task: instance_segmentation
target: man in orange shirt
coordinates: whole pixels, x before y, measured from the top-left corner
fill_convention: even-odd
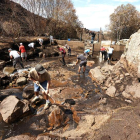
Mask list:
[[[27,61],[27,54],[25,48],[22,43],[20,43],[19,50],[21,53],[22,62],[24,59],[25,56],[25,61]]]

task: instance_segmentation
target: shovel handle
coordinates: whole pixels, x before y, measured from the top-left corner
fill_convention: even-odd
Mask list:
[[[49,99],[51,102],[51,103],[55,103],[55,100],[49,95],[51,94],[47,94]],[[45,92],[47,91],[42,87],[43,86],[36,82],[33,83],[38,84],[36,85],[40,86],[41,89]]]

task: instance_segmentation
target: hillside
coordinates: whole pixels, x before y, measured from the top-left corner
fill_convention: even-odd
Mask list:
[[[0,3],[0,32],[1,36],[16,37],[22,36],[39,35],[43,33],[46,25],[46,20],[43,18],[32,13],[28,11],[18,4],[13,2],[9,0],[1,0]]]

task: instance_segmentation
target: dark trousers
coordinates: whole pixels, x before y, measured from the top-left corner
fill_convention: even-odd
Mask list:
[[[65,54],[62,54],[62,59],[63,65],[66,65],[65,61],[64,57],[65,59]]]
[[[19,63],[23,69],[24,67],[22,63],[21,58],[22,57],[17,57],[19,58],[15,58],[13,61],[13,67],[15,68],[17,63]]]
[[[71,49],[68,49],[68,55],[71,55]]]
[[[104,56],[105,59],[105,51],[101,51],[102,55],[102,60]]]

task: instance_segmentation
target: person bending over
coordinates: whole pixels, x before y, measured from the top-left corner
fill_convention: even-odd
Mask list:
[[[38,84],[40,84],[46,91],[47,92],[43,91],[42,91],[44,98],[46,101],[46,105],[45,103],[44,109],[48,109],[50,104],[50,102],[48,96],[50,84],[50,76],[46,69],[42,66],[43,65],[38,64],[29,72],[29,77],[34,83],[34,92],[35,96],[32,101],[33,102],[34,102],[39,99],[39,95],[40,87]]]
[[[87,62],[87,58],[85,53],[83,54],[79,54],[81,55],[77,56],[77,59],[76,66],[80,60],[80,62],[78,72],[79,75],[80,73],[80,72],[83,65],[83,73],[85,73],[86,66]]]
[[[23,69],[24,67],[21,60],[20,54],[21,53],[15,50],[9,49],[8,50],[10,58],[10,62],[13,58],[13,67],[15,68],[17,63],[19,63]]]

